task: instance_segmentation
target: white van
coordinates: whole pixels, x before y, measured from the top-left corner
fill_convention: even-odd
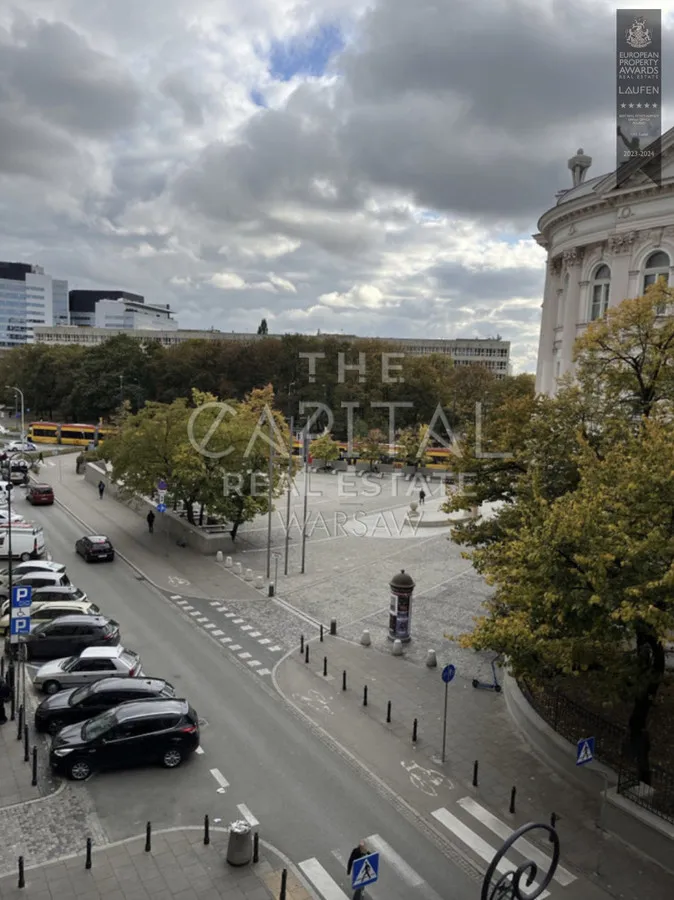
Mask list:
[[[43,528],[32,523],[12,523],[11,531],[12,558],[18,558],[24,561],[42,558],[45,552],[45,542]],[[9,538],[7,525],[0,525],[0,558],[9,558]]]

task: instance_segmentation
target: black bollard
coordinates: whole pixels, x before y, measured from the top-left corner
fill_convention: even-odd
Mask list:
[[[327,678],[327,656],[324,656],[323,667],[323,676]]]
[[[24,740],[24,762],[28,762],[30,758],[29,735],[29,729],[27,724],[25,724],[23,736]]]
[[[18,709],[17,724],[17,740],[21,740],[23,736],[23,725],[24,709],[23,704],[20,704]]]
[[[478,787],[478,767],[479,765],[478,760],[475,760],[473,766],[473,773],[472,784],[474,787]]]
[[[335,619],[331,619],[330,626],[330,635],[335,636],[337,633],[337,620]]]
[[[419,721],[415,718],[413,723],[412,742],[415,743],[417,742],[418,722]]]
[[[511,814],[515,814],[516,787],[514,785],[511,790],[510,798],[509,813]]]
[[[342,690],[346,692],[347,686],[347,675],[346,670],[343,670],[342,681]]]
[[[273,599],[275,591],[274,586],[273,584],[269,584],[268,589],[268,597]]]
[[[253,837],[253,862],[258,864],[259,858],[259,834],[256,830]]]
[[[32,780],[31,782],[32,786],[37,786],[37,748],[35,745],[32,749]]]
[[[24,860],[24,856],[20,856],[18,860],[18,888],[22,889],[25,888]]]
[[[553,812],[550,818],[550,826],[554,831],[556,828],[556,824],[558,820],[557,814]],[[549,834],[549,841],[552,843],[554,839],[552,834]]]
[[[210,845],[210,838],[209,817],[207,813],[204,817],[204,837],[203,841],[204,845]]]
[[[388,701],[387,708],[387,714],[386,721],[387,723],[391,723],[391,701]]]
[[[279,900],[286,900],[287,880],[287,870],[284,868],[281,875],[281,882]]]
[[[0,658],[0,678],[5,676],[4,675],[5,665],[5,661],[4,656]]]
[[[304,653],[304,635],[301,635],[300,638],[300,652],[301,654]]]
[[[367,706],[368,704],[368,690],[367,686],[364,686],[363,693],[363,706]]]
[[[309,664],[309,655],[310,657],[309,650],[309,645],[307,644],[305,648],[305,664]]]
[[[146,831],[145,852],[151,852],[151,822],[147,822]]]
[[[320,642],[323,642],[324,640],[324,628],[322,624],[320,626]]]
[[[92,842],[91,838],[87,838],[86,843],[86,854],[85,869],[90,870],[92,867]]]
[[[14,721],[16,717],[16,704],[14,691],[12,691],[10,701],[10,721]]]

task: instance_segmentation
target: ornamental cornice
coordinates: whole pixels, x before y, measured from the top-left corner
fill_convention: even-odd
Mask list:
[[[638,231],[632,231],[624,233],[612,234],[608,235],[609,251],[614,255],[631,252],[633,246],[639,235]]]
[[[563,252],[562,257],[564,265],[570,267],[580,264],[583,260],[585,252],[585,248],[580,246],[578,247],[574,247]]]

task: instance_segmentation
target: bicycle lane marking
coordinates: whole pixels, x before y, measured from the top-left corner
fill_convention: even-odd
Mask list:
[[[411,784],[428,796],[433,797],[437,797],[439,788],[443,787],[451,791],[454,789],[454,785],[448,777],[443,773],[431,768],[426,768],[413,761],[407,763],[404,759],[400,765],[406,770],[409,775]]]

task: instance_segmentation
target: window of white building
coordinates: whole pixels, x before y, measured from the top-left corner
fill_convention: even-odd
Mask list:
[[[608,308],[609,300],[611,271],[607,265],[603,264],[596,269],[592,282],[591,292],[590,320],[594,321],[604,316]]]
[[[650,255],[646,261],[644,272],[643,287],[643,292],[651,285],[656,283],[659,278],[664,278],[667,285],[669,281],[670,259],[668,254],[663,251],[656,251]]]

